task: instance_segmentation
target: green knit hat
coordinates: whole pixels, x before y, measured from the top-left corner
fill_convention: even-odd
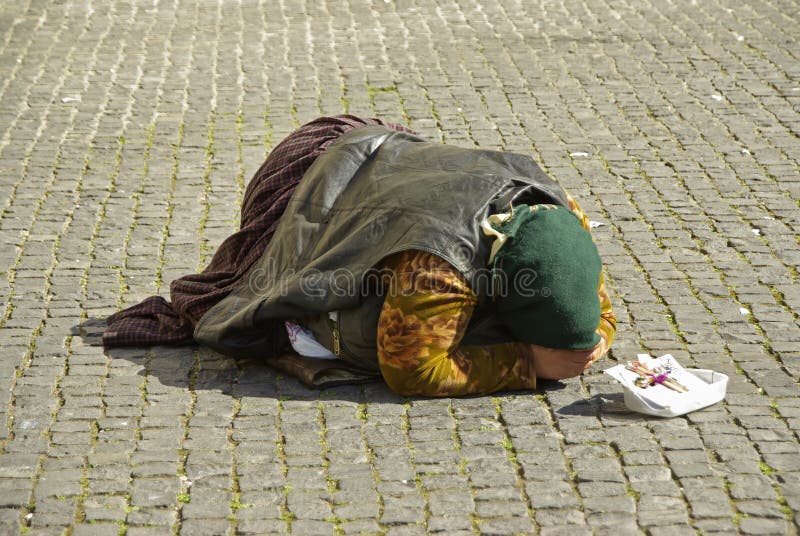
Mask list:
[[[505,278],[503,289],[495,298],[498,317],[517,340],[557,349],[586,349],[594,346],[601,340],[596,331],[600,318],[600,305],[598,290],[601,268],[600,256],[589,232],[583,228],[578,218],[568,208],[552,205],[514,206],[513,215],[496,228],[507,237],[494,258],[495,273]]]

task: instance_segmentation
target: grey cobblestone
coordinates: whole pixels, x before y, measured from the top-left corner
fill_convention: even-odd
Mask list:
[[[796,4],[785,0],[640,2],[593,0],[480,2],[476,0],[276,2],[261,0],[76,1],[21,0],[0,3],[0,375],[0,532],[4,534],[418,534],[679,534],[690,533],[797,534],[800,505],[800,334],[798,285],[800,54]],[[594,230],[619,323],[612,353],[582,378],[543,385],[541,391],[449,400],[402,399],[378,384],[313,392],[253,361],[238,362],[197,347],[104,350],[97,345],[101,327],[83,324],[157,292],[166,296],[170,280],[205,266],[217,245],[235,228],[245,183],[274,145],[298,125],[319,115],[346,112],[395,120],[445,143],[530,153],[575,196],[599,227]],[[630,414],[621,406],[617,387],[600,370],[643,352],[671,353],[687,364],[730,375],[726,402],[681,418],[661,421]]]

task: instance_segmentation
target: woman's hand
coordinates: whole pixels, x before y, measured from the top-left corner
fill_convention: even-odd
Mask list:
[[[605,340],[601,338],[600,342],[593,348],[577,350],[554,349],[531,344],[530,346],[533,352],[534,365],[537,378],[558,380],[578,376],[587,369],[607,351]]]

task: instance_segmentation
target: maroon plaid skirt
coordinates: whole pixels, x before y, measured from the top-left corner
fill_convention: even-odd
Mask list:
[[[195,324],[207,311],[231,292],[261,256],[274,233],[277,223],[300,180],[316,158],[341,135],[359,126],[372,125],[384,125],[394,130],[410,131],[403,126],[374,119],[362,119],[348,114],[317,119],[300,127],[276,146],[248,184],[242,204],[240,230],[229,237],[221,244],[209,264],[202,273],[184,276],[170,284],[171,303],[159,296],[154,296],[108,317],[102,343],[107,346],[141,346],[159,344],[185,344],[191,342]]]

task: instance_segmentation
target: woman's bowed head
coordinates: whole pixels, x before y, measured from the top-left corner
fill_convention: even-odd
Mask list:
[[[579,375],[607,351],[605,340],[597,333],[601,317],[601,305],[598,293],[602,267],[599,254],[590,234],[569,209],[548,204],[532,206],[524,205],[514,207],[509,216],[496,227],[501,243],[494,255],[493,262],[513,281],[519,280],[518,274],[526,271],[535,274],[526,287],[510,286],[509,292],[495,298],[498,318],[518,341],[529,344],[533,353],[537,377],[549,379],[563,379]]]

